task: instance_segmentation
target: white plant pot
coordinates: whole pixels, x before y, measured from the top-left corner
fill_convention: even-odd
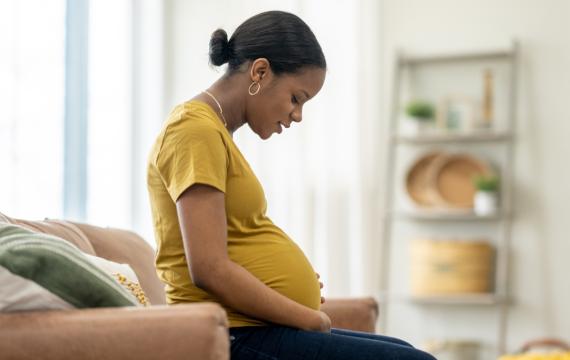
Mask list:
[[[474,210],[475,214],[482,216],[493,215],[497,214],[498,210],[498,193],[490,191],[477,191],[475,195],[474,202]]]
[[[429,120],[418,119],[412,118],[408,118],[407,123],[407,128],[409,133],[415,135],[423,134],[424,133],[430,131],[433,127],[433,122]]]

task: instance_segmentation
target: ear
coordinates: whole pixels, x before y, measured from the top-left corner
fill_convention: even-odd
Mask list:
[[[270,65],[269,61],[265,58],[259,58],[254,60],[251,66],[250,71],[250,76],[251,80],[259,83],[263,80],[270,80],[273,75]]]

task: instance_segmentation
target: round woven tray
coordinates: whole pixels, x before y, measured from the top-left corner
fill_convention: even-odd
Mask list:
[[[454,154],[450,155],[437,157],[431,165],[428,172],[427,177],[431,183],[428,187],[431,191],[429,197],[434,200],[435,205],[451,208],[472,208],[473,206],[476,189],[473,183],[474,176],[483,175],[491,176],[493,172],[488,164],[470,155],[464,154]]]
[[[415,204],[424,207],[430,207],[437,204],[434,198],[433,191],[429,188],[432,182],[428,177],[430,173],[430,168],[434,162],[438,157],[445,156],[444,153],[438,151],[434,151],[423,155],[416,160],[409,169],[406,175],[406,190],[408,195]]]

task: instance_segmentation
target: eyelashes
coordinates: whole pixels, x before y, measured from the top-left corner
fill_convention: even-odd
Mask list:
[[[292,103],[297,104],[298,104],[298,101],[296,97],[294,96],[292,96],[291,99]]]

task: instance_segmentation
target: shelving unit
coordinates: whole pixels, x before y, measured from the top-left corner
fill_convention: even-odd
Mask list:
[[[390,118],[390,140],[388,145],[386,163],[388,175],[385,182],[385,209],[382,253],[381,314],[380,328],[382,332],[391,335],[391,321],[395,320],[392,311],[393,305],[410,306],[412,311],[428,311],[435,306],[441,311],[448,309],[467,313],[483,306],[497,312],[496,335],[493,346],[495,356],[505,352],[508,311],[509,304],[512,300],[509,295],[508,277],[513,211],[512,187],[513,183],[512,173],[516,124],[515,106],[516,102],[516,70],[518,54],[518,46],[515,41],[509,47],[456,53],[424,54],[410,54],[398,53],[395,62],[392,89],[392,106]],[[504,84],[506,92],[501,99],[504,103],[503,120],[503,127],[466,132],[432,132],[415,135],[403,134],[400,128],[402,101],[402,85],[404,72],[423,66],[437,66],[438,71],[444,71],[446,66],[468,66],[475,67],[480,63],[484,65],[490,62],[494,64],[499,63],[507,73]],[[448,224],[467,229],[476,237],[478,228],[486,227],[487,234],[492,229],[495,248],[495,268],[494,289],[493,293],[473,294],[462,294],[450,296],[413,296],[399,290],[395,290],[391,280],[394,276],[395,260],[394,239],[397,226],[405,226],[409,229],[420,228],[436,231]],[[500,211],[496,215],[480,216],[470,211],[435,211],[419,209],[404,209],[396,194],[404,191],[398,187],[403,181],[398,170],[401,166],[401,148],[410,148],[421,151],[436,146],[443,149],[450,147],[456,151],[472,147],[489,151],[488,147],[496,147],[503,160],[500,174],[501,178]],[[452,328],[449,335],[453,335]]]

